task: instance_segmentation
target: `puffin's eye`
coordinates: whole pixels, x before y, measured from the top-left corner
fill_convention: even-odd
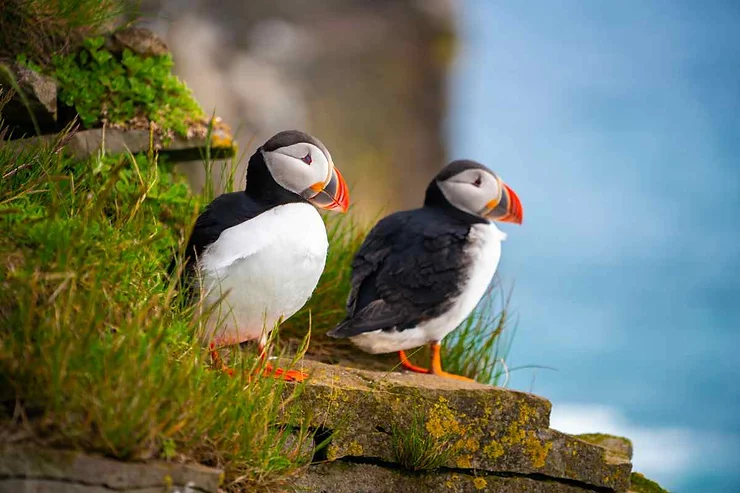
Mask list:
[[[474,186],[479,187],[480,187],[482,183],[482,179],[479,175],[473,183]]]
[[[310,152],[304,157],[300,159],[302,160],[302,161],[309,165],[311,165],[312,161],[312,158]]]

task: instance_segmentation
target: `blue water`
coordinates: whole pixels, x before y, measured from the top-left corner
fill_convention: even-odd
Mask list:
[[[525,208],[525,225],[502,228],[509,233],[500,270],[505,283],[515,282],[513,302],[521,318],[508,365],[536,364],[558,369],[514,371],[510,386],[544,395],[564,409],[593,409],[594,426],[614,426],[638,436],[635,466],[676,492],[740,492],[740,217],[740,2],[575,2],[506,2],[470,0],[462,3],[462,50],[451,89],[452,103],[449,128],[451,158],[471,157],[489,165],[519,194]],[[608,419],[598,414],[597,409],[609,409]],[[581,416],[573,426],[591,422]]]

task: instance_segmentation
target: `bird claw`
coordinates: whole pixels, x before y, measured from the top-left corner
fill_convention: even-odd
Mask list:
[[[301,382],[307,379],[309,375],[297,370],[288,370],[267,364],[261,371],[261,375],[293,382]]]

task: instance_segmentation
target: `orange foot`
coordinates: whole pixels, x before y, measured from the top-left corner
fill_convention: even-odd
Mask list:
[[[413,372],[428,374],[430,373],[430,370],[413,364],[410,361],[403,350],[398,351],[399,356],[401,365],[403,368]]]
[[[308,378],[308,374],[295,370],[289,370],[273,367],[269,362],[265,366],[257,370],[261,375],[289,381],[301,382]]]
[[[443,371],[440,371],[436,372],[432,372],[433,375],[439,376],[445,378],[453,379],[462,381],[471,382],[475,382],[475,380],[461,375],[458,375],[450,373]]]
[[[429,369],[423,368],[414,364],[406,357],[406,353],[402,351],[398,351],[398,355],[401,359],[401,366],[405,369],[419,373],[425,373],[435,375],[444,378],[451,378],[455,380],[460,380],[464,382],[476,382],[471,378],[465,377],[461,375],[456,375],[453,373],[448,373],[442,369],[442,357],[440,353],[442,346],[437,342],[433,342],[429,345],[432,349],[431,368]]]
[[[214,343],[210,343],[209,348],[212,365],[221,371],[225,372],[230,376],[234,376],[234,370],[225,365]]]

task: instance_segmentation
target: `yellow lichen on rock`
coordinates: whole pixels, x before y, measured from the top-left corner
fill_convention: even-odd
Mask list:
[[[478,490],[482,490],[486,488],[487,484],[487,482],[484,478],[480,477],[476,477],[475,479],[474,477],[473,483],[474,487]]]
[[[348,447],[347,452],[350,456],[362,456],[363,452],[363,448],[361,444],[360,444],[356,441],[352,441]]]
[[[436,438],[440,438],[454,434],[461,435],[465,433],[464,428],[460,425],[458,420],[447,404],[447,399],[441,396],[429,411],[429,415],[425,426],[430,435]]]
[[[525,449],[529,455],[532,461],[532,465],[536,468],[541,468],[545,466],[546,460],[549,453],[552,448],[553,444],[549,442],[545,443],[539,440],[534,431],[528,432],[525,444]]]
[[[522,448],[529,457],[534,468],[544,468],[548,454],[552,448],[552,443],[540,440],[535,431],[526,429],[526,425],[533,419],[533,411],[523,404],[519,409],[519,414],[518,419],[511,422],[508,426],[505,434],[497,441],[493,436],[490,442],[483,447],[483,454],[492,459],[496,459],[504,455],[505,451],[511,447],[518,446]]]
[[[338,453],[339,451],[337,446],[333,444],[329,444],[326,450],[326,454],[327,460],[332,461],[336,460],[338,457]]]
[[[496,440],[492,439],[489,443],[484,446],[482,451],[484,455],[485,455],[491,459],[496,459],[502,456],[505,452],[504,447]]]
[[[471,453],[474,453],[478,451],[480,447],[480,442],[479,444],[478,440],[473,437],[470,437],[465,440],[464,441],[462,448],[466,450]]]
[[[458,456],[455,462],[457,467],[463,469],[468,469],[472,468],[472,456],[470,455],[461,455],[459,456]]]

